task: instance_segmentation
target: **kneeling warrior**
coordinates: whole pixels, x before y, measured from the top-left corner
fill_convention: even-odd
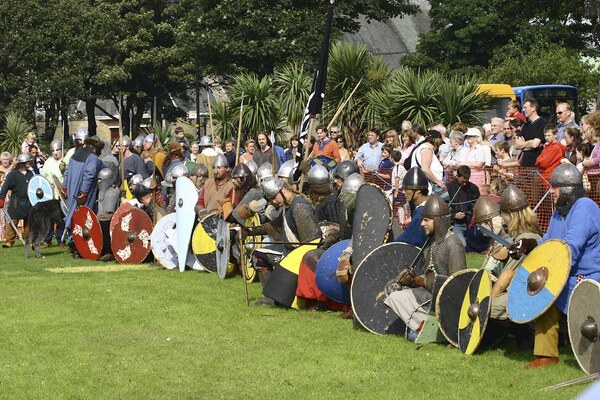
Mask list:
[[[418,274],[414,271],[403,270],[395,281],[387,285],[385,289],[388,294],[385,303],[406,323],[408,340],[414,341],[424,322],[431,307],[431,302],[436,300],[433,297],[434,283],[439,284],[441,280],[466,267],[465,249],[461,242],[450,228],[450,211],[447,204],[438,195],[433,195],[426,201],[423,211],[422,227],[429,238],[423,253],[423,274]]]

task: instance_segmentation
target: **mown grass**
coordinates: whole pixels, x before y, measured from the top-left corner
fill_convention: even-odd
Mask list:
[[[584,390],[583,385],[543,393],[541,388],[583,375],[568,349],[561,349],[562,357],[559,365],[539,370],[523,370],[522,366],[532,358],[530,352],[517,352],[512,344],[468,357],[443,345],[428,345],[420,349],[400,337],[377,336],[355,328],[351,321],[340,320],[338,313],[315,313],[263,307],[245,307],[243,284],[240,278],[221,281],[213,274],[168,271],[149,265],[142,269],[113,268],[105,272],[87,272],[91,268],[107,265],[72,259],[55,248],[44,250],[45,259],[24,259],[22,246],[0,251],[0,399],[48,399],[97,398],[118,399],[309,398],[336,399],[361,398],[395,399],[399,398],[430,399],[571,399]],[[260,286],[254,283],[250,289],[251,299],[260,297]],[[480,265],[481,257],[469,256],[470,266]],[[56,274],[57,269],[70,272]]]

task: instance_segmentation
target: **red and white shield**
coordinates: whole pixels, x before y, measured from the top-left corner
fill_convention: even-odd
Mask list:
[[[91,209],[85,206],[79,206],[75,211],[72,217],[72,236],[77,250],[82,258],[90,260],[97,260],[101,254],[103,245],[102,231],[96,215]]]
[[[149,216],[143,211],[136,207],[132,207],[120,215],[115,215],[111,221],[114,225],[111,236],[111,249],[116,260],[120,263],[141,263],[147,256],[151,250],[151,235],[153,227]]]

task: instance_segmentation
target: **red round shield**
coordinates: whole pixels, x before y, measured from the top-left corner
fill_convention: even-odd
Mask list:
[[[77,250],[82,258],[90,260],[97,260],[101,254],[103,243],[102,231],[96,215],[91,209],[85,206],[79,206],[75,211],[72,217],[72,236]]]
[[[112,233],[117,223],[119,217],[126,213],[128,211],[133,207],[130,203],[126,202],[117,208],[114,213],[111,219],[110,224],[110,229],[109,231],[112,239]]]
[[[112,231],[111,246],[115,259],[120,263],[141,263],[147,256],[151,249],[151,242],[150,237],[153,228],[152,223],[148,215],[144,211],[132,206],[129,210],[118,216],[115,216],[111,222],[116,222]]]

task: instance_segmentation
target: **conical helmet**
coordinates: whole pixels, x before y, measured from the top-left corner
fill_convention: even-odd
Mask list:
[[[62,141],[59,139],[55,139],[51,141],[50,147],[51,151],[61,150],[62,148]]]
[[[234,168],[232,172],[232,178],[243,178],[250,177],[252,176],[252,172],[249,167],[245,164],[243,163],[238,163]]]
[[[143,134],[138,134],[138,136],[134,139],[133,143],[133,147],[143,147],[143,144],[145,137]]]
[[[524,209],[529,206],[528,200],[523,191],[516,186],[511,184],[506,187],[501,196],[500,205],[501,211],[515,212]]]
[[[403,189],[422,190],[428,188],[429,181],[426,175],[421,169],[417,167],[412,167],[414,168],[409,169],[405,175],[403,179],[402,185]]]
[[[340,193],[357,193],[359,189],[364,183],[364,178],[358,173],[353,173],[345,179],[341,189]]]
[[[185,164],[185,163],[182,162],[177,164],[171,169],[172,178],[175,179],[184,176],[189,176],[189,172]]]
[[[32,161],[31,156],[27,153],[22,153],[17,156],[17,159],[16,164],[19,164],[28,162]]]
[[[444,217],[450,215],[450,210],[447,204],[440,196],[433,194],[429,198],[426,202],[423,209],[423,218],[427,218]]]
[[[210,138],[210,137],[205,135],[201,137],[198,143],[200,147],[207,147],[212,146],[212,144]]]
[[[155,143],[156,138],[155,134],[152,133],[144,137],[144,142],[149,142],[153,144]]]
[[[277,175],[280,178],[284,178],[289,179],[290,175],[292,171],[296,165],[296,162],[293,160],[288,160],[280,166]]]
[[[140,174],[135,174],[130,178],[129,183],[130,186],[137,185],[141,183],[142,183],[143,179],[144,179],[142,175]]]
[[[75,134],[75,140],[79,140],[83,142],[88,135],[88,131],[87,128],[82,127],[81,126]]]
[[[98,187],[101,189],[105,189],[113,185],[115,176],[114,175],[113,171],[109,168],[104,168],[102,169],[101,169],[98,175]]]
[[[334,177],[338,177],[344,180],[349,176],[354,173],[359,173],[359,169],[357,165],[354,161],[349,160],[345,160],[337,165],[334,173]]]
[[[121,144],[124,148],[127,148],[131,146],[132,145],[132,141],[130,137],[127,135],[125,135],[122,137]]]
[[[306,182],[311,185],[325,184],[330,182],[329,173],[327,169],[323,166],[319,164],[314,164],[311,168],[308,173]]]
[[[480,196],[476,202],[474,206],[473,212],[475,219],[475,223],[479,224],[492,218],[500,215],[500,207],[497,201],[489,196]]]
[[[268,176],[263,179],[261,183],[261,187],[264,194],[265,199],[271,200],[280,192],[284,185],[280,179],[276,177]]]
[[[198,163],[190,172],[190,176],[192,176],[208,178],[209,172],[207,167],[202,163]]]
[[[268,162],[266,162],[259,167],[257,173],[257,180],[260,182],[267,177],[271,177],[273,176],[272,169],[272,164]]]
[[[563,163],[556,167],[553,172],[550,180],[550,184],[554,187],[583,187],[583,179],[582,175],[577,168],[573,165],[569,163]]]
[[[219,167],[224,167],[228,168],[229,166],[229,164],[226,157],[222,154],[217,154],[213,162],[213,169],[215,169]]]
[[[257,163],[253,160],[249,160],[244,163],[251,169],[253,175],[256,175],[258,171],[258,167]]]

